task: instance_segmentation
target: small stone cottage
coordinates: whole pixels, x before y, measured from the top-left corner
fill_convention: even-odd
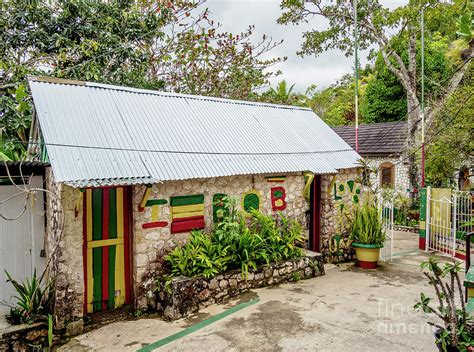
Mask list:
[[[405,143],[407,138],[407,126],[406,121],[397,121],[395,122],[390,122],[367,124],[359,125],[358,139],[359,149],[359,153],[370,166],[378,168],[378,173],[371,175],[373,184],[383,187],[391,188],[406,193],[408,193],[414,189],[410,182],[408,168],[408,161],[404,160]],[[352,147],[355,148],[355,133],[354,126],[337,126],[332,129]]]
[[[55,279],[55,313],[58,318],[57,327],[76,332],[81,329],[83,315],[129,304],[139,309],[147,305],[140,289],[147,271],[154,270],[166,252],[185,241],[193,229],[210,229],[221,213],[219,200],[225,195],[240,199],[240,209],[244,211],[255,208],[267,214],[280,211],[305,225],[308,247],[329,257],[343,255],[343,240],[338,232],[342,221],[338,215],[344,204],[357,204],[361,191],[356,182],[358,154],[328,126],[309,109],[303,108],[161,92],[78,81],[49,78],[29,77],[35,108],[33,151],[50,163],[45,176],[47,190],[46,257],[50,277]],[[309,198],[304,195],[305,186],[309,191]]]

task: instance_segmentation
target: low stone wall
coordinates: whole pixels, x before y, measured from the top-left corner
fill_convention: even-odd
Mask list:
[[[19,325],[13,325],[6,329],[0,331],[0,351],[19,351],[42,350],[46,342],[48,334],[48,325],[45,323],[35,323],[29,325],[25,324]]]
[[[165,320],[175,320],[192,314],[200,309],[215,303],[221,302],[227,299],[238,295],[250,289],[268,286],[286,282],[294,281],[325,275],[322,254],[306,251],[304,257],[259,267],[256,271],[249,272],[246,280],[242,276],[241,271],[234,271],[220,275],[210,279],[181,277],[173,279],[168,287],[159,293],[157,310],[162,312]]]
[[[394,225],[393,228],[396,231],[406,232],[415,233],[417,234],[419,231],[419,227],[404,226],[398,225]]]

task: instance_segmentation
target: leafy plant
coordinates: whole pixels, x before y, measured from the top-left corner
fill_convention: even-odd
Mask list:
[[[382,222],[380,212],[374,204],[367,202],[360,207],[355,208],[355,212],[351,230],[351,234],[350,237],[352,241],[361,244],[383,245],[385,238],[385,233]]]
[[[439,329],[439,333],[436,343],[440,345],[445,352],[452,348],[456,348],[461,351],[467,351],[467,348],[474,346],[474,327],[471,322],[472,318],[467,314],[464,300],[463,287],[459,275],[461,268],[461,262],[446,262],[442,268],[436,257],[430,257],[428,261],[421,264],[421,269],[429,269],[423,273],[428,279],[430,284],[434,287],[439,305],[435,307],[431,304],[431,298],[427,297],[424,293],[420,293],[420,301],[415,304],[414,308],[422,311],[428,314],[432,314],[439,318],[443,323],[443,326],[430,321],[429,324]]]
[[[10,307],[10,314],[8,318],[11,324],[29,323],[45,319],[50,307],[51,298],[49,286],[42,283],[42,277],[38,278],[35,270],[31,279],[26,279],[23,283],[13,279],[7,271],[5,271],[8,278],[7,282],[11,283],[15,289],[17,294],[14,298],[17,299],[17,303]]]

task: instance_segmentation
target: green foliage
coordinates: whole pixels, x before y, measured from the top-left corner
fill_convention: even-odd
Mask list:
[[[383,245],[385,240],[385,233],[382,222],[380,212],[376,206],[367,202],[361,206],[355,208],[355,213],[353,219],[350,238],[354,242],[361,244]]]
[[[17,300],[17,303],[10,307],[10,314],[8,318],[11,324],[30,323],[46,319],[46,315],[50,309],[51,297],[49,285],[43,285],[41,278],[38,278],[35,270],[31,279],[27,279],[23,282],[19,282],[11,277],[9,273],[5,271],[8,278],[7,282],[11,282],[17,294],[13,297]]]
[[[141,1],[101,1],[69,0],[48,2],[36,1],[0,0],[0,158],[19,159],[24,152],[24,146],[28,141],[31,118],[31,97],[26,85],[27,74],[91,81],[151,89],[242,99],[256,99],[255,90],[268,83],[268,78],[278,74],[268,68],[284,58],[272,58],[267,55],[280,42],[274,42],[267,35],[258,40],[253,38],[253,26],[241,33],[234,34],[222,31],[219,24],[210,19],[207,9],[200,10],[203,1],[163,1],[158,3]]]
[[[258,265],[299,257],[303,254],[302,250],[299,246],[303,242],[301,225],[296,221],[291,221],[281,214],[275,219],[252,210],[248,225],[243,214],[236,211],[236,200],[225,197],[223,200],[228,210],[228,216],[218,223],[210,234],[206,234],[201,231],[193,231],[187,243],[174,249],[165,259],[171,269],[171,275],[176,276],[184,275],[191,277],[212,277],[228,269],[240,269],[245,278],[250,270],[256,269]]]
[[[426,269],[423,273],[427,278],[430,284],[434,286],[437,298],[437,305],[436,307],[431,304],[431,298],[424,293],[420,293],[420,299],[414,306],[415,310],[420,310],[427,314],[435,315],[444,325],[431,322],[429,324],[437,327],[441,330],[436,343],[441,345],[444,351],[451,350],[448,348],[455,348],[460,351],[467,351],[469,346],[474,346],[474,327],[472,323],[472,318],[466,311],[464,300],[463,287],[458,273],[462,271],[461,262],[446,262],[442,267],[436,257],[430,257],[428,261],[421,264],[421,270]]]
[[[288,83],[284,80],[279,82],[275,88],[270,88],[266,91],[261,94],[259,100],[266,102],[283,105],[295,105],[299,106],[304,105],[304,99],[306,98],[304,95],[293,92],[294,84],[288,87]]]

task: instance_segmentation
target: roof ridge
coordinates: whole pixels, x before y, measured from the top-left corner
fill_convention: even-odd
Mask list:
[[[140,94],[145,94],[183,98],[189,99],[214,101],[224,103],[243,105],[257,106],[293,110],[312,111],[311,108],[288,105],[284,105],[262,102],[258,102],[225,98],[222,98],[210,96],[186,94],[161,91],[148,89],[138,88],[101,83],[86,81],[65,79],[61,78],[44,76],[36,76],[28,75],[27,78],[29,82],[35,82],[55,84],[61,84],[83,86],[94,88],[117,90],[125,91]]]

